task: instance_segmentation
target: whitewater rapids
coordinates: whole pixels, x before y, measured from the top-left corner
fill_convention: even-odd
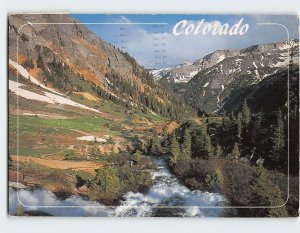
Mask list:
[[[226,203],[226,199],[221,195],[217,193],[211,193],[197,190],[193,192],[180,183],[180,182],[174,175],[170,173],[164,160],[160,159],[155,161],[158,165],[157,169],[151,171],[155,184],[144,193],[137,193],[129,192],[124,195],[122,200],[118,206],[105,206],[98,202],[89,200],[77,195],[72,195],[64,199],[59,198],[53,193],[47,190],[36,188],[19,189],[9,188],[9,214],[14,215],[18,206],[20,206],[19,199],[23,205],[28,206],[24,208],[27,211],[33,211],[38,210],[56,216],[101,216],[130,217],[176,216],[179,217],[214,217],[221,216],[223,212],[222,204]]]

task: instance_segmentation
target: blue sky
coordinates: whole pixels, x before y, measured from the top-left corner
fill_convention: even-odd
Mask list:
[[[296,16],[278,16],[256,15],[137,15],[115,14],[111,15],[89,14],[73,14],[72,17],[86,25],[87,27],[101,38],[119,48],[126,51],[136,59],[139,63],[147,68],[159,68],[171,66],[187,61],[191,62],[203,57],[207,54],[219,49],[241,49],[256,44],[268,43],[286,40],[288,35],[281,26],[275,25],[260,25],[256,23],[281,23],[287,27],[291,38],[298,38],[299,20]],[[249,30],[244,36],[237,36],[201,35],[187,35],[176,36],[172,34],[173,27],[178,22],[182,20],[194,21],[195,23],[203,19],[207,22],[212,22],[227,23],[231,25],[238,22],[243,17],[245,23],[249,24]],[[107,23],[109,24],[91,25],[87,23]],[[151,24],[153,23],[162,23],[160,24]]]

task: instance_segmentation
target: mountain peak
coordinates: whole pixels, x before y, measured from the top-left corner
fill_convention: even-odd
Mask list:
[[[299,40],[292,40],[288,42],[284,41],[267,44],[255,45],[239,50],[217,50],[207,55],[188,66],[184,66],[180,68],[176,66],[168,70],[168,75],[164,76],[161,81],[186,97],[186,101],[196,107],[208,112],[215,112],[221,110],[232,91],[238,88],[243,88],[260,83],[266,78],[287,69],[291,59],[291,64],[299,64]],[[176,83],[183,83],[180,86]],[[194,74],[192,78],[190,74]]]

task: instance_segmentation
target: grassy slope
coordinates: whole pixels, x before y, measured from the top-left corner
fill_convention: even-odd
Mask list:
[[[42,166],[32,161],[19,163],[19,170],[25,177],[25,183],[34,185],[36,184],[53,191],[58,191],[74,193],[78,192],[97,200],[107,201],[111,202],[119,198],[124,191],[137,190],[151,184],[151,178],[143,167],[135,166],[132,171],[127,169],[126,163],[127,157],[120,154],[116,155],[114,154],[110,155],[97,152],[100,147],[104,147],[109,151],[116,144],[124,148],[130,143],[130,138],[123,136],[123,130],[133,129],[134,133],[138,133],[137,127],[149,128],[165,119],[151,113],[144,113],[139,110],[132,109],[128,110],[125,107],[117,105],[111,102],[99,99],[99,101],[89,100],[74,92],[67,94],[67,98],[93,108],[99,109],[101,113],[97,113],[90,111],[74,107],[50,105],[42,102],[30,100],[20,97],[18,108],[16,95],[10,92],[9,97],[9,154],[14,155],[27,156],[46,159],[65,160],[68,154],[68,160],[85,161],[102,161],[107,164],[124,162],[124,166],[116,166],[117,173],[123,169],[130,173],[133,172],[135,180],[142,175],[145,180],[138,183],[134,182],[131,184],[121,181],[122,187],[119,192],[112,195],[100,195],[103,191],[96,190],[93,194],[92,190],[86,189],[80,191],[76,189],[76,180],[78,176],[87,181],[93,179],[94,175],[85,171],[69,169],[58,169]],[[92,142],[79,141],[75,138],[86,135],[94,135],[98,136],[111,135],[113,142],[104,144]],[[25,89],[41,94],[43,94],[43,90],[20,77],[18,81],[25,85]],[[11,161],[10,171],[15,172],[17,169],[17,161]],[[16,76],[10,71],[9,80],[17,81]],[[93,151],[96,151],[97,156],[92,156]],[[19,148],[17,148],[17,140],[19,137]],[[39,114],[48,115],[42,118]],[[32,116],[24,115],[28,113],[33,114]],[[93,94],[89,90],[83,90]]]
[[[88,134],[95,135],[100,135],[121,136],[121,131],[125,128],[133,128],[137,126],[143,126],[164,120],[162,117],[149,113],[144,113],[139,110],[132,110],[128,111],[123,107],[115,104],[111,102],[102,100],[96,101],[89,100],[75,93],[68,94],[68,97],[72,100],[77,102],[100,110],[102,114],[96,114],[92,112],[76,108],[66,106],[60,107],[55,106],[51,107],[47,104],[42,102],[29,100],[19,97],[19,113],[24,112],[50,114],[56,114],[68,117],[68,119],[60,119],[42,118],[38,116],[32,116],[16,115],[18,112],[16,107],[17,103],[17,98],[15,94],[9,93],[9,104],[10,108],[9,123],[9,141],[11,154],[16,154],[17,127],[19,130],[19,140],[20,146],[19,151],[21,156],[30,154],[36,156],[53,153],[66,149],[65,144],[74,144],[74,138],[80,136],[73,131],[82,131]],[[26,89],[34,92],[41,93],[41,89],[19,76],[19,82],[26,85]],[[9,72],[9,80],[17,81],[16,75],[11,72]]]

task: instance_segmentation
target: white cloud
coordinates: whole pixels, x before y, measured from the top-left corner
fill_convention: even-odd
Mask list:
[[[256,44],[268,43],[285,40],[287,37],[285,31],[280,26],[274,26],[258,25],[257,22],[276,22],[281,23],[287,26],[290,32],[291,38],[297,37],[298,33],[298,22],[296,17],[282,16],[253,16],[245,18],[245,22],[250,24],[249,30],[244,36],[225,36],[206,34],[193,35],[185,36],[187,35],[174,36],[171,29],[164,33],[164,26],[158,33],[154,33],[153,30],[148,30],[148,28],[135,25],[128,26],[127,31],[127,37],[126,50],[142,65],[148,68],[157,68],[170,66],[187,61],[192,62],[218,49],[241,49]],[[216,23],[220,25],[222,23],[215,20],[208,23]],[[198,21],[193,21],[196,25]]]
[[[184,61],[193,61],[215,50],[217,45],[221,47],[225,47],[226,41],[225,37],[221,36],[204,35],[192,36],[175,36],[171,33],[149,33],[145,30],[138,30],[133,34],[129,34],[127,44],[128,48],[128,52],[136,58],[140,64],[150,68],[174,65],[175,64],[181,63]]]

